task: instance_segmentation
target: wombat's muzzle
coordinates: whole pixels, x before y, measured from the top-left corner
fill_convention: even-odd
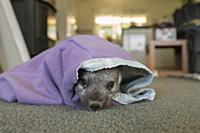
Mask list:
[[[108,98],[104,98],[106,99],[103,99],[99,101],[90,101],[89,104],[89,109],[94,110],[92,111],[96,111],[102,109],[107,102],[108,102]]]
[[[93,102],[89,104],[89,108],[93,110],[94,111],[98,110],[102,108],[102,105],[98,102]]]

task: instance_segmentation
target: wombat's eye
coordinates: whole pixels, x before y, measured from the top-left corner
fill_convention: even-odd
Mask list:
[[[114,81],[112,81],[108,83],[106,87],[107,87],[107,89],[111,90],[114,86]]]
[[[84,79],[81,79],[80,82],[81,86],[85,88],[88,86],[88,82]]]

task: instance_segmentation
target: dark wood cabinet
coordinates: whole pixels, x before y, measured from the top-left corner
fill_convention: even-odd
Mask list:
[[[31,57],[32,57],[47,49],[48,49],[48,42],[47,29],[48,25],[47,24],[47,20],[49,13],[56,12],[55,8],[49,3],[45,1],[39,0],[11,0],[12,4],[13,7],[18,21],[21,29]]]

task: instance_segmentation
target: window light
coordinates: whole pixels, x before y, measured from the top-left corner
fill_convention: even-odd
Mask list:
[[[147,19],[145,15],[140,16],[127,17],[111,16],[99,16],[95,18],[95,23],[99,25],[106,25],[121,24],[128,24],[133,22],[139,25],[142,25],[147,22]]]

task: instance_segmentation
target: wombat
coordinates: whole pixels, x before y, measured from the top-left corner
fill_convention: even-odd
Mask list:
[[[80,95],[80,99],[87,109],[94,111],[96,111],[102,109],[111,102],[111,99],[114,94],[120,91],[120,85],[122,77],[120,68],[112,68],[108,69],[104,69],[97,71],[93,72],[89,72],[85,70],[81,69],[79,71],[79,79],[75,85],[74,87],[76,94]]]

